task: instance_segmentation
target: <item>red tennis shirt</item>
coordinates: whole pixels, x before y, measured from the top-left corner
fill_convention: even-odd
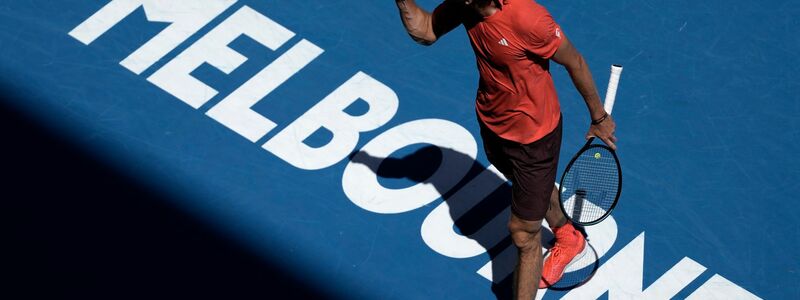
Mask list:
[[[549,61],[562,42],[562,35],[559,27],[545,8],[532,0],[505,0],[502,8],[488,18],[475,14],[468,14],[462,21],[466,29],[477,60],[480,77],[476,101],[477,116],[486,127],[499,136],[505,139],[525,144],[536,141],[554,130],[558,124],[560,116],[560,106],[551,75],[549,71]]]

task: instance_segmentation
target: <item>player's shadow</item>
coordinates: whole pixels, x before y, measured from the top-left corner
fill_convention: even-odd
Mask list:
[[[491,271],[493,280],[491,288],[497,299],[511,299],[512,293],[513,270],[516,263],[516,250],[511,241],[506,225],[510,213],[511,185],[503,178],[493,174],[486,180],[472,180],[487,168],[466,154],[450,149],[433,146],[425,146],[410,154],[400,158],[390,157],[375,157],[366,152],[357,152],[350,156],[352,162],[362,164],[370,168],[378,177],[388,181],[402,179],[409,180],[413,183],[426,183],[435,186],[447,203],[455,226],[454,230],[462,235],[474,240],[486,250],[492,261]],[[454,197],[459,191],[474,184],[482,184],[497,189],[482,199],[469,199],[470,195]],[[443,157],[454,162],[454,165],[471,165],[470,170],[465,177],[463,174],[453,174],[452,170],[438,170]],[[477,262],[472,257],[464,260],[464,264],[475,264],[475,272],[484,265],[485,261]],[[547,228],[543,228],[543,244],[548,247],[546,243],[552,240],[552,234]],[[486,226],[499,215],[503,221],[500,226]],[[455,176],[464,177],[453,187],[452,180]],[[432,176],[435,172],[444,172],[444,175]],[[507,248],[511,251],[501,255]],[[437,177],[442,182],[436,182]],[[480,197],[478,194],[471,197]]]

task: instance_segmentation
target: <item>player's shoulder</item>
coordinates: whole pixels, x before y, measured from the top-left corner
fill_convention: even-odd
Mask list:
[[[513,12],[513,14],[520,17],[519,20],[526,21],[535,21],[542,17],[550,15],[549,11],[542,5],[532,0],[507,0],[508,7],[507,8]]]
[[[508,0],[510,10],[513,10],[514,22],[518,29],[522,30],[530,34],[534,38],[538,38],[542,39],[550,35],[552,32],[555,22],[547,9],[540,4],[532,0]]]

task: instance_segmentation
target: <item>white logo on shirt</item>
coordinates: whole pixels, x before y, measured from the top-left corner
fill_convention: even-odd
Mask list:
[[[502,38],[499,42],[500,45],[507,46],[509,45],[506,39],[504,38]]]
[[[555,33],[556,37],[561,38],[561,35],[560,28],[556,28]]]

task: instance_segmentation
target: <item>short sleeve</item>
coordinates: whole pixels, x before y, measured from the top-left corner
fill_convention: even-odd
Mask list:
[[[562,35],[560,26],[555,22],[550,14],[545,12],[544,14],[529,23],[525,24],[524,39],[526,50],[544,59],[548,59],[552,57],[562,42]]]
[[[457,2],[452,0],[448,0],[443,2],[435,8],[432,14],[432,26],[434,33],[437,38],[450,31],[462,23],[463,4]]]

